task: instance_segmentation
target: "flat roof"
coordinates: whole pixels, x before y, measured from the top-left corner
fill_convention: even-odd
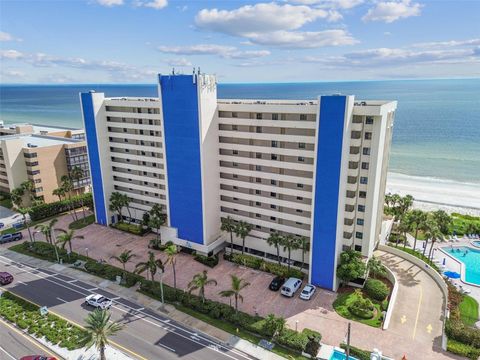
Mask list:
[[[59,126],[52,126],[33,123],[16,123],[14,124],[0,124],[0,128],[9,129],[15,129],[16,127],[25,126],[32,126],[34,132],[36,133],[42,131],[52,132],[53,131],[59,131],[68,130],[73,131],[77,130],[81,130],[83,129],[67,127]]]
[[[18,134],[20,135],[12,135],[4,136],[0,137],[0,140],[8,140],[19,139],[23,140],[23,146],[27,148],[33,148],[29,144],[35,147],[44,147],[58,145],[77,143],[83,141],[83,140],[72,139],[53,136],[33,134],[31,135],[24,135]]]

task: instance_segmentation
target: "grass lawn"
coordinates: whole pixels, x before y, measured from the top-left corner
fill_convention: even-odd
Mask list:
[[[392,244],[396,249],[403,251],[420,259],[429,265],[438,272],[440,272],[438,267],[425,256],[423,256],[423,254],[413,250],[414,249],[407,248],[403,248],[403,245],[401,246],[396,247]],[[428,249],[426,252],[427,256],[428,254]]]
[[[473,326],[477,322],[479,318],[479,304],[475,299],[470,296],[466,295],[463,299],[459,306],[460,310],[460,315],[461,319],[465,325],[469,326]]]
[[[333,306],[336,312],[341,316],[348,319],[352,320],[374,327],[380,327],[382,323],[381,317],[382,313],[381,305],[372,301],[374,306],[376,310],[376,313],[373,318],[369,319],[364,319],[353,314],[348,310],[348,306],[354,301],[356,300],[357,296],[352,290],[347,292],[339,293],[336,300],[334,301]],[[363,297],[367,297],[365,293]]]
[[[205,322],[213,326],[221,329],[227,332],[237,336],[254,344],[257,345],[262,338],[255,335],[240,328],[235,327],[234,325],[227,322],[212,318],[207,315],[197,312],[194,310],[179,304],[173,305],[179,310],[189,315]],[[289,359],[296,360],[307,360],[307,358],[297,353],[283,347],[277,344],[276,343],[272,351],[276,354]]]
[[[80,219],[79,219],[70,223],[69,225],[69,229],[71,229],[76,230],[81,229],[95,222],[95,215],[91,214],[93,215],[86,216],[84,220],[82,216]]]

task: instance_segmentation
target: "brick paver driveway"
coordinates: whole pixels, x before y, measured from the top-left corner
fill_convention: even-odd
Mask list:
[[[208,269],[208,276],[218,281],[218,286],[206,287],[206,297],[229,304],[229,300],[219,296],[218,292],[230,287],[230,274],[235,274],[252,284],[242,292],[245,301],[239,305],[241,310],[252,314],[256,312],[264,316],[270,313],[285,317],[291,328],[300,330],[305,327],[320,331],[323,337],[322,341],[328,344],[337,345],[345,339],[348,321],[336,314],[331,306],[337,294],[320,288],[310,301],[299,300],[298,294],[292,299],[286,298],[275,292],[268,290],[268,285],[274,276],[269,274],[236,265],[221,259],[219,265],[211,269],[194,260],[191,255],[180,253],[177,259],[177,288],[185,289],[194,274]],[[403,331],[398,323],[393,323],[406,309],[411,308],[413,313],[417,312],[418,296],[410,300],[400,296],[401,301],[406,303],[398,304],[392,320],[391,328],[385,331],[352,321],[352,344],[365,349],[379,348],[386,355],[400,360],[405,353],[408,360],[419,359],[431,360],[458,359],[452,355],[445,354],[437,347],[440,343],[438,323],[440,321],[441,309],[434,308],[426,315],[434,318],[430,321],[433,325],[432,336],[428,335],[423,325],[430,322],[429,318],[421,320],[422,327],[416,330],[418,334],[414,336],[411,328]],[[146,259],[149,251],[147,244],[154,235],[139,237],[107,227],[94,224],[75,232],[78,235],[83,235],[85,239],[73,241],[73,250],[85,255],[87,247],[90,257],[106,260],[113,265],[120,266],[111,256],[120,254],[123,250],[130,249],[137,256],[126,266],[129,271],[134,269],[135,264]],[[410,276],[412,285],[411,294],[416,294],[416,279],[423,283],[432,280],[422,270],[414,271],[406,270],[399,278]],[[440,304],[441,291],[429,283],[423,296],[427,305],[430,298],[436,300],[431,304]],[[383,260],[396,272],[408,264],[397,264],[396,259],[389,256]],[[66,229],[71,220],[70,216],[61,216],[56,227]],[[169,265],[164,276],[165,283],[173,286],[173,273]],[[156,256],[165,261],[166,255],[156,250]],[[414,321],[415,316],[407,312],[409,323]]]

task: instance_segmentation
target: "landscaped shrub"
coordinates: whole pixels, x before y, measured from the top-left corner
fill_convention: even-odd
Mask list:
[[[194,257],[195,260],[211,268],[215,267],[218,264],[219,260],[218,255],[210,256],[205,256],[200,254],[196,254]]]
[[[480,348],[480,329],[476,329],[465,326],[461,320],[452,316],[446,321],[445,332],[448,338],[476,348]]]
[[[359,359],[360,360],[370,360],[370,356],[371,352],[357,348],[353,346],[350,346],[350,355],[355,357]],[[342,349],[346,349],[347,347],[345,343],[343,343],[339,345]]]
[[[387,297],[389,293],[389,289],[382,281],[374,279],[368,279],[365,284],[364,289],[368,296],[378,301],[383,301]]]
[[[93,199],[91,193],[85,193],[85,194],[74,196],[69,200],[67,199],[64,200],[46,204],[46,203],[34,206],[30,210],[29,214],[32,221],[36,221],[62,213],[70,210],[71,204],[73,204],[73,208],[77,208],[81,207],[82,201],[83,198],[83,205],[86,207],[93,208]]]
[[[382,300],[381,307],[383,311],[387,311],[388,310],[389,302],[388,300],[384,300],[383,302]]]
[[[144,228],[142,225],[130,223],[121,222],[117,222],[117,223],[110,225],[113,227],[119,230],[127,232],[136,235],[142,236],[148,232],[149,232],[149,228]]]
[[[374,315],[374,307],[372,302],[369,298],[364,298],[360,290],[358,288],[355,292],[356,297],[354,301],[348,306],[348,310],[354,315],[359,317],[363,319],[371,319]]]
[[[35,242],[33,243],[26,241],[20,244],[16,244],[8,249],[30,256],[46,260],[53,262],[57,262],[57,259],[54,247],[50,244],[45,242]],[[68,255],[66,250],[61,248],[57,247],[57,251],[60,259],[65,263],[73,263],[80,259],[87,259],[85,257],[73,252]]]
[[[235,254],[224,254],[224,259],[250,268],[257,269],[274,274],[274,275],[286,277],[293,277],[303,279],[305,274],[299,270],[295,268],[291,268],[288,271],[288,267],[283,265],[276,263],[269,262],[257,257],[250,255],[233,253]]]
[[[476,348],[472,346],[467,345],[457,341],[449,339],[447,345],[447,350],[452,353],[466,357],[472,360],[477,360],[480,356],[480,348]]]
[[[131,287],[144,278],[139,275],[128,272],[126,272],[121,269],[114,266],[108,264],[102,263],[92,260],[88,260],[85,264],[85,268],[86,272],[90,273],[109,280],[115,281],[118,276],[122,277],[124,281],[123,285],[127,287]]]

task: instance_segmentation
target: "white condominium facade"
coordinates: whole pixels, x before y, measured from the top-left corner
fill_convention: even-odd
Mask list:
[[[269,100],[217,99],[215,78],[206,74],[159,76],[158,98],[105,98],[103,93],[82,93],[81,97],[91,170],[97,222],[106,225],[119,220],[108,208],[111,193],[117,191],[128,195],[131,201],[132,221],[141,221],[144,212],[156,204],[162,205],[168,217],[168,224],[162,231],[163,238],[205,254],[219,252],[229,241],[229,236],[220,232],[221,218],[228,217],[251,224],[253,228],[245,242],[247,253],[274,261],[278,260],[276,249],[268,245],[266,239],[274,232],[309,238],[310,250],[306,255],[310,282],[328,289],[337,289],[336,269],[338,257],[342,250],[351,247],[370,257],[380,234],[388,161],[396,101],[356,101],[353,96],[321,96],[314,100]],[[291,258],[298,266],[304,257],[301,250],[292,251]],[[241,250],[242,240],[234,237],[235,249]],[[280,249],[281,262],[286,260],[286,252]]]

